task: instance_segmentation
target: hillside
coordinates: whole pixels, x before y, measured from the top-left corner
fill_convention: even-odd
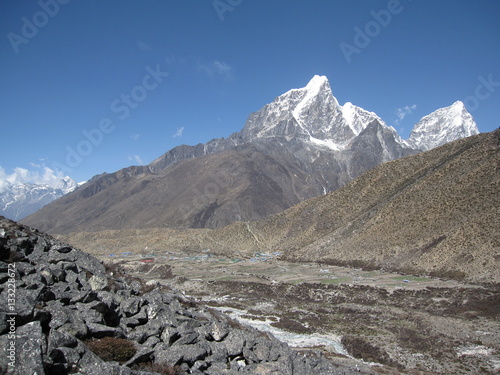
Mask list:
[[[453,142],[429,151],[383,164],[367,172],[342,188],[327,195],[310,199],[259,222],[238,222],[217,230],[204,230],[164,231],[160,229],[140,231],[111,231],[96,233],[76,233],[66,236],[67,240],[91,251],[99,249],[128,249],[142,252],[144,245],[157,249],[164,249],[188,247],[196,249],[208,248],[224,253],[266,251],[283,251],[285,258],[303,261],[319,261],[327,263],[390,269],[409,272],[420,272],[487,282],[500,282],[500,235],[498,231],[500,224],[500,130]]]
[[[306,173],[300,169],[289,155],[266,155],[253,147],[247,146],[236,149],[182,161],[159,173],[152,173],[148,167],[132,167],[113,174],[98,177],[73,193],[65,196],[27,218],[24,222],[54,233],[66,233],[70,231],[95,231],[103,228],[108,229],[170,227],[220,227],[242,219],[257,220],[290,207],[308,198],[319,195],[320,187],[308,185],[309,179]]]
[[[257,226],[253,231],[263,242],[286,249],[286,257],[303,260],[355,264],[368,266],[441,273],[456,272],[484,281],[499,280],[500,239],[500,150],[498,146],[500,131],[454,142],[431,151],[385,164],[365,174],[342,189],[327,196],[307,201]]]
[[[359,372],[346,366],[335,365],[314,350],[307,357],[273,337],[237,323],[222,313],[208,308],[157,282],[152,284],[125,275],[119,267],[106,267],[94,257],[31,228],[20,225],[0,216],[0,260],[2,264],[2,277],[0,281],[0,300],[4,309],[0,314],[0,342],[5,353],[0,358],[0,374],[119,374],[142,375],[177,374],[267,374],[274,373],[295,375],[312,374],[351,375]],[[164,277],[172,275],[166,267]]]

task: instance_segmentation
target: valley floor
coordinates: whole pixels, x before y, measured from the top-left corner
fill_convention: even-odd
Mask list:
[[[308,263],[291,263],[278,260],[280,253],[225,258],[206,250],[202,253],[170,252],[103,254],[95,254],[107,263],[120,264],[128,272],[147,280],[154,280],[174,287],[212,307],[227,313],[240,322],[272,333],[280,339],[301,350],[319,346],[334,362],[356,366],[362,373],[405,374],[494,374],[500,372],[500,287],[468,284],[446,280]]]

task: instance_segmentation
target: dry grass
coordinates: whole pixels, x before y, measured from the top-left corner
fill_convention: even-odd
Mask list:
[[[116,361],[121,363],[125,362],[134,356],[136,352],[136,349],[134,345],[131,341],[124,339],[112,337],[105,337],[101,339],[94,339],[86,341],[85,343],[89,348],[93,352],[98,356],[105,361]]]

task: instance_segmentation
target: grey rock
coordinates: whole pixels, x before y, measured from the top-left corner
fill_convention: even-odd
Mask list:
[[[17,262],[19,263],[15,263],[17,276],[16,275],[16,279],[20,279],[26,275],[32,274],[36,272],[36,268],[32,265],[26,262]]]
[[[223,362],[227,362],[228,354],[227,348],[226,347],[223,342],[209,342],[210,349],[211,353],[210,357],[206,359],[207,362],[212,363]]]
[[[140,344],[143,344],[147,339],[149,337],[146,330],[143,329],[142,330],[140,326],[126,333],[126,338],[130,340],[134,341]]]
[[[78,340],[72,335],[66,332],[53,329],[51,329],[48,340],[48,350],[49,354],[53,349],[64,347],[71,348],[76,348],[78,344]]]
[[[46,285],[53,285],[55,280],[54,279],[53,271],[52,270],[49,266],[45,265],[39,265],[35,268],[37,269],[37,274],[40,275],[41,281]]]
[[[104,290],[108,288],[108,280],[105,276],[97,275],[93,275],[88,281],[89,284],[92,290],[96,291],[100,291]]]
[[[16,338],[15,342],[16,346],[16,358],[17,356],[16,370],[20,374],[45,374],[42,359],[42,353],[46,351],[45,340],[40,323],[37,320],[17,328],[16,333]]]
[[[104,324],[104,319],[103,315],[99,312],[95,310],[89,309],[80,309],[79,314],[83,320],[87,325],[92,324]]]
[[[55,282],[65,282],[66,272],[62,267],[62,263],[57,265],[52,264],[48,266],[51,270],[53,279]]]
[[[142,286],[140,282],[137,280],[133,280],[129,285],[133,294],[135,295],[139,295],[140,294],[142,290]]]
[[[143,346],[149,348],[154,348],[157,344],[161,342],[161,340],[156,336],[150,336],[143,344]]]
[[[118,303],[114,294],[108,291],[98,291],[97,296],[98,300],[102,301],[109,309],[115,309],[118,305]]]
[[[149,362],[154,352],[154,349],[145,345],[142,345],[133,357],[125,363],[125,366],[131,367],[133,365],[137,363],[145,362]]]
[[[138,297],[129,297],[125,302],[121,304],[121,308],[125,316],[128,317],[132,316],[138,313],[140,309],[142,306],[142,299]]]
[[[5,312],[0,312],[0,335],[2,335],[8,331],[8,326],[9,328],[7,321],[8,317]],[[3,301],[0,301],[0,303],[2,303],[2,306],[6,306],[7,305],[3,303]]]
[[[48,260],[50,263],[69,262],[76,262],[77,258],[77,256],[76,251],[74,251],[66,253],[60,253],[56,251],[50,251],[47,256]]]
[[[253,361],[258,362],[262,362],[270,360],[270,354],[272,346],[271,342],[262,338],[257,338],[256,342],[251,349],[247,349],[245,353],[244,353],[246,357],[252,358]],[[273,360],[277,360],[274,357]],[[251,353],[246,352],[252,352]]]
[[[240,331],[234,330],[231,331],[223,342],[227,350],[228,356],[236,356],[242,354],[246,341],[245,335]]]
[[[204,331],[206,336],[205,336],[207,340],[221,341],[226,338],[229,333],[229,327],[225,324],[224,323],[215,321],[208,325],[200,329],[200,330]]]
[[[192,374],[196,373],[196,371],[198,371],[202,374],[203,374],[202,370],[203,371],[207,369],[209,365],[206,361],[201,360],[197,361],[196,361],[190,369]]]
[[[54,284],[51,288],[52,294],[53,292],[55,296],[54,299],[64,304],[68,304],[76,294],[71,288],[69,284],[65,282],[59,282]]]
[[[59,347],[50,351],[49,355],[53,363],[64,363],[65,365],[64,367],[68,369],[75,368],[80,360],[80,355],[76,349],[74,348],[63,347]]]
[[[175,341],[174,345],[190,345],[195,343],[198,342],[199,334],[196,332],[183,332],[180,336],[180,338],[176,341]]]
[[[15,343],[7,334],[3,335],[0,335],[0,346],[2,349],[2,354],[0,357],[0,368],[2,371],[2,373],[8,373],[8,371],[12,372],[12,371],[16,366],[16,355],[17,351]]]
[[[120,325],[125,332],[130,332],[130,329],[133,329],[138,326],[142,324],[144,324],[139,321],[140,320],[133,317],[129,318],[122,318],[120,321]]]
[[[72,247],[61,245],[53,245],[50,249],[50,251],[56,251],[60,253],[68,253],[72,251],[73,249]]]
[[[24,321],[29,318],[33,316],[33,310],[42,290],[41,286],[40,288],[34,289],[24,289],[22,293],[16,292],[16,311],[18,318]]]
[[[70,312],[69,308],[65,307],[58,301],[52,301],[44,308],[50,313],[51,317],[50,328],[57,329],[70,320]]]
[[[71,270],[68,270],[66,273],[65,282],[70,285],[68,286],[79,284],[79,274]]]
[[[170,346],[181,337],[181,336],[177,328],[172,326],[165,326],[162,332],[160,337],[162,341]]]
[[[165,350],[159,352],[155,351],[155,360],[161,363],[162,362],[169,363],[175,365],[179,365],[182,363],[186,363],[190,365],[194,364],[197,360],[202,360],[207,357],[210,353],[210,347],[206,344],[197,343],[193,345],[185,345],[173,346]]]
[[[59,303],[59,302],[52,301],[45,309],[50,313],[51,317],[49,327],[53,329],[59,329],[68,333],[78,338],[82,338],[86,336],[88,332],[88,328],[84,321],[80,315],[75,313],[75,310],[69,308]]]
[[[78,364],[78,367],[81,374],[90,375],[114,374],[120,375],[131,374],[131,370],[127,367],[125,368],[115,364],[105,362],[96,355],[89,350],[86,350],[83,354]]]
[[[109,337],[119,337],[123,335],[123,333],[121,329],[117,327],[111,327],[106,325],[95,323],[87,323],[87,327],[92,337],[98,338]]]

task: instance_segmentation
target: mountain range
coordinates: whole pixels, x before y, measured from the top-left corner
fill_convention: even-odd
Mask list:
[[[35,212],[47,204],[74,190],[78,185],[76,181],[66,176],[54,184],[16,183],[6,183],[0,192],[0,215],[7,217],[13,220],[20,220]]]
[[[454,141],[430,150],[379,165],[331,193],[306,200],[284,211],[255,222],[236,222],[218,229],[173,229],[163,228],[111,230],[74,233],[62,236],[65,240],[91,253],[137,251],[145,249],[177,251],[188,250],[195,252],[209,249],[213,252],[233,257],[252,256],[256,253],[282,253],[281,258],[301,262],[316,262],[346,266],[389,270],[405,273],[431,275],[448,278],[463,278],[475,282],[496,283],[500,282],[500,208],[500,129],[494,132],[481,134]]]
[[[184,145],[173,148],[146,166],[134,166],[109,174],[98,175],[79,188],[46,206],[23,221],[51,233],[63,233],[109,229],[174,227],[183,228],[220,228],[235,221],[255,221],[280,212],[305,200],[337,190],[356,177],[382,163],[431,149],[451,141],[479,133],[474,120],[460,101],[425,116],[414,127],[408,140],[403,140],[396,131],[375,114],[349,103],[341,105],[333,95],[328,78],[316,75],[304,88],[290,90],[248,117],[242,130],[229,136],[193,146]]]

